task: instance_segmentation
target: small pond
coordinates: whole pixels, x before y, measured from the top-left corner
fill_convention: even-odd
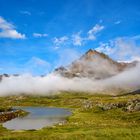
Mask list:
[[[11,130],[37,130],[47,126],[52,126],[58,123],[64,122],[66,118],[67,117],[71,115],[71,111],[67,109],[59,108],[40,107],[17,107],[14,109],[21,109],[26,111],[30,113],[26,116],[24,117],[19,117],[11,120],[4,123],[3,122],[3,127],[4,127]]]

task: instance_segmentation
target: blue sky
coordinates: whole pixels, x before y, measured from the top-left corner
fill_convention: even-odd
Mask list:
[[[76,59],[90,48],[103,52],[107,54],[115,60],[122,61],[140,60],[140,0],[68,0],[26,0],[22,1],[16,0],[0,0],[0,73],[31,73],[35,75],[45,74],[51,71],[55,68],[61,65],[66,65],[75,59]]]

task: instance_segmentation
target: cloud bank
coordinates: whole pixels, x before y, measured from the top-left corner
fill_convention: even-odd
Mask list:
[[[54,74],[54,73],[43,77],[39,77],[39,76],[34,77],[30,75],[12,76],[3,78],[3,79],[0,83],[0,96],[15,95],[25,94],[30,95],[45,95],[43,96],[54,94],[59,92],[60,91],[70,91],[83,92],[98,93],[96,92],[103,93],[107,93],[114,94],[118,89],[129,90],[134,90],[139,88],[140,86],[140,76],[139,78],[140,72],[140,64],[137,65],[137,66],[121,73],[115,76],[102,80],[98,80],[87,78],[73,78],[71,79],[62,77],[62,76]]]

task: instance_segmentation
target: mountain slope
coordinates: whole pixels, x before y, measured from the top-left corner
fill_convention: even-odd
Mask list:
[[[88,51],[82,56],[77,60],[73,62],[73,63],[66,67],[60,67],[56,69],[55,68],[55,73],[62,75],[62,76],[71,78],[76,77],[88,77],[98,79],[102,79],[110,77],[115,75],[125,70],[133,67],[136,66],[137,62],[127,63],[120,63],[113,60],[103,53],[98,52],[94,50],[91,49]]]

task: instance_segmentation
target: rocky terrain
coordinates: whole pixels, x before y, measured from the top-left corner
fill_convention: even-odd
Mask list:
[[[94,106],[98,107],[104,111],[107,111],[108,110],[120,108],[124,111],[129,112],[133,112],[140,111],[140,100],[139,98],[137,99],[131,99],[127,101],[120,102],[116,102],[112,103],[114,102],[108,103],[98,102],[94,103],[90,101],[87,101],[83,102],[83,105],[85,109],[90,109],[94,108]]]
[[[10,109],[12,110],[4,111],[0,112],[0,123],[2,123],[15,118],[18,117],[27,115],[28,113],[22,110],[16,110]]]

